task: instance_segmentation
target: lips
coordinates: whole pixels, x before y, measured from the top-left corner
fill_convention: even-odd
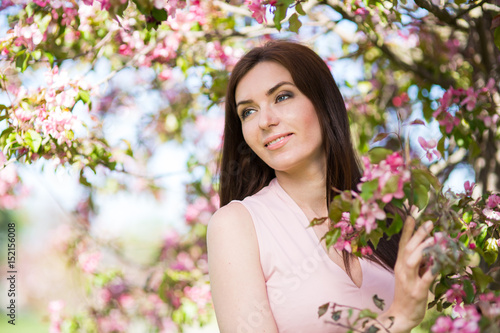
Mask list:
[[[266,139],[265,142],[264,146],[271,150],[279,148],[285,144],[293,133],[282,133],[280,134],[274,135]]]

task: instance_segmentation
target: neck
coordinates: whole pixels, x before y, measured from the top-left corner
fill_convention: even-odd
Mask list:
[[[308,170],[299,174],[293,174],[276,171],[276,177],[280,185],[297,204],[303,211],[307,217],[311,219],[317,217],[324,217],[328,215],[326,199],[326,170],[320,169],[322,170]]]

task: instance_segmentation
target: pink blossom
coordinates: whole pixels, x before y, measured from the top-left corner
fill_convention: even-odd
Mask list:
[[[40,44],[44,40],[44,35],[40,31],[36,23],[33,23],[32,25],[20,27],[19,25],[15,25],[13,32],[16,38],[14,42],[17,45],[24,45],[31,51],[35,50],[36,45]]]
[[[473,182],[467,181],[464,183],[465,195],[470,197],[472,194],[473,190],[475,186],[475,183]]]
[[[404,161],[400,153],[398,152],[394,152],[385,159],[387,160],[385,160],[390,167],[390,170],[393,172],[397,172],[401,166],[402,167],[404,165]]]
[[[472,111],[474,108],[477,101],[477,95],[472,87],[470,87],[466,92],[467,97],[463,100],[462,99],[461,105],[462,105],[466,104],[466,108],[468,111]]]
[[[22,191],[24,191],[24,187],[20,187],[20,180],[17,173],[16,168],[14,164],[7,164],[6,166],[7,161],[5,155],[0,150],[0,209],[13,209],[18,206],[19,202],[22,198]]]
[[[457,53],[459,49],[460,45],[460,41],[459,40],[455,38],[450,38],[446,43],[447,48],[448,48],[450,53],[453,55]]]
[[[48,0],[33,0],[34,3],[41,7],[45,7],[50,1]]]
[[[210,288],[209,284],[204,284],[200,286],[195,286],[191,287],[187,286],[183,289],[185,296],[194,302],[195,302],[198,307],[199,310],[204,308],[210,303],[211,299],[211,295]]]
[[[191,257],[188,253],[183,251],[178,254],[175,262],[170,265],[170,269],[171,268],[175,270],[189,271],[193,270],[195,266],[194,265],[193,259]]]
[[[121,313],[118,309],[112,309],[107,316],[97,318],[97,322],[99,327],[99,332],[105,333],[120,332],[126,332],[128,326],[127,319]]]
[[[258,23],[261,24],[265,21],[267,21],[265,16],[266,10],[265,4],[262,3],[262,0],[246,0],[248,7],[252,13],[252,17],[255,18]]]
[[[358,229],[365,228],[367,234],[377,227],[376,220],[385,220],[386,216],[385,212],[381,209],[376,202],[364,202],[361,208],[360,214],[356,221],[356,226]]]
[[[177,246],[179,242],[180,238],[179,234],[178,233],[175,229],[168,229],[164,237],[164,243],[165,247],[169,248]]]
[[[172,70],[169,68],[165,68],[158,76],[159,79],[163,81],[165,81],[169,80],[172,76]]]
[[[363,18],[365,18],[369,13],[367,9],[360,7],[358,8],[354,11],[355,16],[356,15],[358,15],[362,17]]]
[[[488,197],[488,198],[486,206],[489,208],[494,208],[500,204],[500,196],[496,195],[497,194],[493,194]]]
[[[118,297],[118,301],[122,307],[123,306],[125,308],[130,308],[134,305],[135,301],[133,297],[129,294],[123,294]]]
[[[199,223],[207,224],[214,210],[210,203],[205,197],[200,197],[195,200],[195,202],[187,206],[185,216],[186,221],[191,224],[196,221],[201,222]]]
[[[453,284],[449,290],[445,293],[446,300],[451,303],[455,302],[456,300],[457,304],[461,303],[463,299],[466,295],[462,288],[462,286],[458,284]]]
[[[167,333],[176,332],[178,331],[178,327],[176,323],[170,318],[163,318],[162,321],[162,330],[158,333]]]
[[[447,333],[451,332],[453,325],[453,320],[449,317],[445,317],[444,316],[437,318],[437,319],[434,325],[432,326],[431,331],[434,333]]]
[[[353,252],[352,251],[351,242],[342,238],[339,238],[335,244],[333,246],[336,250],[343,251],[345,250],[346,251],[349,253]]]
[[[435,149],[437,145],[437,141],[434,139],[426,140],[422,137],[418,137],[418,141],[421,146],[426,152],[426,157],[430,162],[433,158],[433,153],[438,159],[442,156],[441,155],[438,150]]]
[[[363,246],[360,250],[362,255],[364,256],[368,256],[373,254],[373,249],[368,246],[364,247]]]
[[[0,11],[5,9],[11,6],[13,6],[16,4],[11,0],[5,0],[1,2],[0,3]]]
[[[457,117],[453,116],[449,113],[445,111],[443,118],[439,119],[438,118],[438,123],[442,126],[444,126],[447,134],[451,133],[454,127],[460,124],[460,119]]]
[[[97,268],[98,265],[101,257],[101,253],[97,252],[92,253],[84,252],[85,253],[81,253],[78,257],[78,262],[81,268],[84,272],[89,274],[93,274]]]
[[[486,86],[481,89],[481,92],[492,92],[496,87],[496,83],[494,79],[492,78],[491,77],[488,81]]]
[[[112,295],[110,291],[106,288],[99,290],[99,299],[102,303],[104,306],[108,304],[111,300],[112,299]]]
[[[61,331],[62,318],[61,313],[65,305],[65,303],[61,300],[55,300],[57,301],[52,301],[50,302],[48,307],[50,314],[50,322],[49,333],[60,333]]]
[[[494,210],[489,208],[486,208],[482,211],[486,218],[491,220],[500,221],[500,212]]]
[[[482,316],[477,312],[475,305],[466,305],[465,307],[456,309],[455,310],[458,314],[460,316],[453,321],[453,332],[459,333],[479,333],[479,327],[478,323]]]
[[[480,332],[478,323],[481,318],[474,305],[467,305],[463,308],[459,307],[457,312],[459,317],[453,319],[449,317],[439,317],[434,324],[431,329],[433,333],[478,333]]]

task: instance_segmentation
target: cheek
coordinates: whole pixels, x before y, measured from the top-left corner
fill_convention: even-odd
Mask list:
[[[255,151],[255,147],[257,138],[257,134],[252,131],[250,127],[251,126],[247,126],[243,125],[242,128],[242,132],[244,140],[250,148],[254,151]]]

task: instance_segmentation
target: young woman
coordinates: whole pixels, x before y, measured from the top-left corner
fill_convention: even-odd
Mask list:
[[[330,301],[358,308],[368,308],[380,312],[371,301],[375,294],[385,301],[385,310],[377,319],[392,332],[408,332],[422,320],[426,310],[428,289],[434,277],[430,272],[419,273],[423,259],[422,250],[433,242],[428,236],[429,225],[422,226],[413,234],[415,224],[412,218],[407,219],[398,245],[396,238],[381,242],[372,256],[360,259],[327,247],[320,239],[328,230],[328,223],[308,228],[309,222],[316,217],[328,216],[328,206],[335,193],[334,189],[355,189],[361,174],[351,142],[348,118],[342,97],[327,66],[317,54],[303,45],[281,41],[253,49],[240,60],[233,70],[227,87],[224,139],[220,172],[220,188],[221,208],[213,215],[208,228],[208,258],[213,300],[220,330],[224,333],[268,332],[293,333],[344,332],[329,316],[318,317],[318,307]],[[345,324],[345,318],[339,322]]]

